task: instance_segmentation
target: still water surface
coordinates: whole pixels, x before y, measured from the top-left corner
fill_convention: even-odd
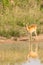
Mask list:
[[[36,59],[30,58],[29,62],[28,60],[21,65],[25,65],[43,65],[43,64],[41,64],[40,60],[37,58]]]

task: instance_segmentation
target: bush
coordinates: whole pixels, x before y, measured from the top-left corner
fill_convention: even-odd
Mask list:
[[[19,31],[17,30],[11,30],[9,34],[12,36],[19,37],[20,35]]]
[[[19,21],[18,20],[17,25],[23,27],[24,26],[23,22]]]
[[[19,31],[15,30],[16,31],[12,30],[9,30],[7,31],[3,29],[4,30],[0,31],[0,36],[2,36],[8,38],[13,37],[11,36],[19,37],[20,35]]]
[[[39,35],[41,33],[41,29],[39,29],[41,28],[37,29],[37,34]]]
[[[10,32],[3,29],[4,30],[0,31],[0,36],[7,37],[5,38],[10,38],[12,36],[8,33]]]

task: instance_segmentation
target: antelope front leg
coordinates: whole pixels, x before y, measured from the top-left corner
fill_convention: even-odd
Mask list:
[[[35,51],[38,52],[38,43],[36,43],[36,47]]]
[[[32,49],[32,34],[31,32],[30,39],[30,51],[34,51]]]
[[[38,43],[36,43],[36,47],[35,51],[38,52]],[[38,39],[37,36],[37,32],[35,30],[36,39]]]

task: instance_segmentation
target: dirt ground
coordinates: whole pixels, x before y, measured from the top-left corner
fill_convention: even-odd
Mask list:
[[[13,37],[9,39],[8,39],[4,37],[1,37],[0,35],[0,43],[12,43],[10,44],[15,43],[19,41],[29,41],[29,36],[19,37],[17,38]],[[43,34],[41,34],[37,36],[37,39],[34,35],[33,38],[34,38],[36,42],[43,42]]]

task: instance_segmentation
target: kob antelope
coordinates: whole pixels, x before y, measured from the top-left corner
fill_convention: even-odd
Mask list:
[[[33,24],[29,26],[27,24],[26,27],[27,30],[30,34],[31,39],[32,37],[33,31],[37,39],[37,25],[35,24]],[[32,43],[30,42],[31,45],[30,48],[32,51]],[[38,47],[37,43],[36,46],[36,52],[38,48]]]
[[[32,50],[32,43],[31,43],[32,34],[34,32],[35,35],[36,35],[36,38],[37,38],[37,25],[34,24],[30,25],[30,26],[26,25],[26,28],[27,30],[30,33],[30,47],[29,47],[29,50],[30,50],[30,56],[32,56],[32,53],[33,55],[37,55],[37,51],[38,51],[38,44],[36,43],[36,48],[35,48],[35,52],[33,52],[33,50]],[[36,54],[35,54],[36,53]]]
[[[34,24],[29,26],[27,24],[26,27],[27,31],[31,34],[29,35],[32,35],[33,31],[37,37],[37,25]]]

